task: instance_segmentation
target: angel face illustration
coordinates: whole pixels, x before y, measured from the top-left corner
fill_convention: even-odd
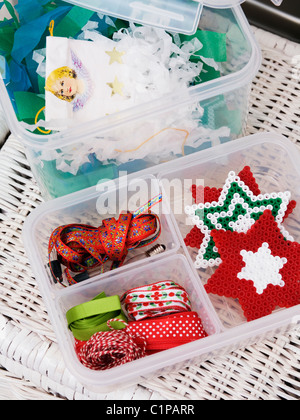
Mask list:
[[[87,70],[83,65],[83,64],[73,51],[71,51],[72,62],[75,70],[67,66],[61,67],[53,71],[47,78],[45,89],[55,95],[59,99],[73,104],[73,111],[76,112],[83,108],[90,97],[92,93],[92,83]]]
[[[69,67],[65,66],[55,70],[51,73],[47,79],[46,84],[46,90],[52,93],[60,99],[68,102],[72,102],[75,98],[77,93],[79,93],[79,85],[76,72]]]

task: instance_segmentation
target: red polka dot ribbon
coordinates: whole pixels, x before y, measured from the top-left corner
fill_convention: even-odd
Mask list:
[[[174,282],[174,281],[169,280],[157,282],[152,284],[134,288],[126,292],[121,298],[121,303],[123,304],[128,315],[128,319],[132,321],[139,321],[147,318],[151,318],[178,312],[191,311],[191,304],[187,293],[184,288]]]
[[[173,315],[129,323],[129,324],[124,323],[125,328],[121,330],[114,330],[95,333],[87,342],[83,341],[75,340],[75,349],[78,357],[81,363],[88,368],[94,370],[106,370],[136,360],[145,356],[208,337],[200,318],[196,312],[182,312]],[[108,325],[112,322],[115,320],[109,320]]]
[[[65,274],[70,285],[76,283],[70,272],[79,273],[83,273],[89,269],[102,266],[109,261],[112,263],[110,269],[113,269],[123,264],[129,250],[146,246],[157,240],[161,232],[160,222],[158,216],[152,213],[142,214],[135,216],[129,212],[125,214],[121,214],[118,220],[114,218],[110,218],[103,221],[101,227],[94,227],[89,225],[77,224],[67,225],[61,226],[54,230],[50,238],[48,250],[50,269],[53,251],[56,251],[56,255],[59,263],[66,267]],[[61,282],[53,272],[52,273],[54,277]]]
[[[200,318],[196,312],[180,312],[172,315],[141,321],[129,323],[126,331],[134,335],[140,336],[146,338],[146,354],[154,353],[181,345],[207,337],[207,334]]]

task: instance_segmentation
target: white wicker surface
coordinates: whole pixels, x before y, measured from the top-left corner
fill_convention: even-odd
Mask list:
[[[189,365],[180,372],[176,371],[147,382],[108,394],[94,394],[83,388],[66,370],[46,311],[22,245],[21,234],[23,222],[29,213],[42,202],[39,192],[19,142],[11,135],[0,152],[0,314],[0,391],[0,399],[98,399],[133,400],[168,399],[186,400],[245,399],[252,400],[285,399],[300,400],[300,324],[287,333],[198,365]],[[253,84],[247,134],[252,134],[261,131],[273,131],[286,136],[287,140],[300,145],[300,116],[299,61],[300,50],[299,45],[254,28],[263,51],[263,63],[259,74]]]
[[[9,133],[9,129],[6,122],[3,111],[0,104],[0,149],[6,140]]]

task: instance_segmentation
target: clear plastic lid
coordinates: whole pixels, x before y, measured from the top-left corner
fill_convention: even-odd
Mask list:
[[[221,8],[228,8],[233,7],[244,2],[245,0],[199,0],[201,2],[203,2],[203,4],[210,7]],[[274,5],[279,6],[280,6],[283,1],[284,0],[270,0]],[[198,0],[191,0],[194,1],[198,1]]]
[[[228,8],[236,6],[244,2],[246,0],[100,0],[66,0],[70,3],[93,10],[101,14],[115,17],[145,25],[160,27],[168,31],[191,35],[195,33],[199,22],[203,6],[207,6],[217,8]],[[283,0],[271,0],[275,5],[280,5]]]
[[[200,2],[192,0],[100,0],[66,0],[70,3],[93,10],[102,14],[111,16],[145,25],[159,27],[171,32],[176,32],[186,34],[194,34],[197,28],[203,7],[202,0]]]
[[[202,1],[200,0],[203,4],[210,7],[219,8],[228,8],[233,7],[240,4],[244,2],[246,0],[202,0]],[[191,0],[194,1],[199,1],[197,0]]]

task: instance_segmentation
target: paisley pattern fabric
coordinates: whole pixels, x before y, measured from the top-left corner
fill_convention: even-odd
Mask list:
[[[91,268],[101,266],[108,261],[112,262],[111,269],[121,266],[124,262],[129,250],[146,246],[157,240],[161,232],[160,222],[158,216],[152,213],[144,214],[133,217],[132,213],[128,212],[120,215],[118,220],[111,218],[105,219],[100,227],[94,227],[89,225],[79,224],[74,224],[61,226],[55,229],[51,235],[48,248],[50,267],[53,260],[53,253],[55,250],[58,261],[67,268],[66,273],[70,284],[73,283],[69,270],[75,273],[81,273]]]

